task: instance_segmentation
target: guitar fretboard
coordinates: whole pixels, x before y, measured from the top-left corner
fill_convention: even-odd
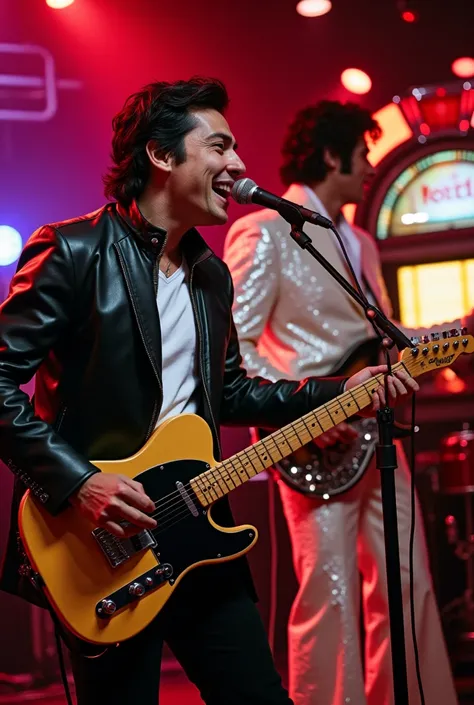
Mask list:
[[[383,375],[377,375],[366,382],[338,396],[329,402],[269,435],[194,478],[191,482],[192,489],[203,506],[208,506],[250,479],[335,426],[371,404],[374,391],[379,384],[383,384]],[[392,366],[392,371],[406,366],[399,362]]]

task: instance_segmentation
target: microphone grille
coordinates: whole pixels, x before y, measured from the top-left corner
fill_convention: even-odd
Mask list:
[[[243,204],[252,203],[251,198],[253,190],[258,186],[252,179],[248,178],[244,178],[235,182],[232,188],[231,194],[233,198],[237,203]]]

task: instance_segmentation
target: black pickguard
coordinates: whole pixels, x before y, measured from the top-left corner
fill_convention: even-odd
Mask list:
[[[148,469],[135,478],[143,484],[145,491],[152,500],[158,503],[156,519],[158,523],[157,528],[152,532],[157,542],[157,546],[154,550],[161,563],[171,564],[173,571],[172,578],[175,582],[185,570],[196,563],[228,557],[233,557],[249,548],[255,537],[255,532],[248,529],[230,533],[215,529],[208,518],[210,508],[203,508],[189,485],[190,480],[208,469],[208,465],[202,461],[192,459],[173,461]],[[194,516],[177,489],[176,482],[182,482],[194,506],[198,511],[198,516]]]

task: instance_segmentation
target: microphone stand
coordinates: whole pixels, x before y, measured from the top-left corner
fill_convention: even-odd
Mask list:
[[[395,483],[395,470],[397,466],[396,448],[393,443],[394,425],[394,411],[388,405],[388,399],[386,394],[386,407],[377,411],[379,439],[376,449],[376,462],[381,478],[381,483],[388,594],[391,651],[395,705],[409,705],[408,690],[401,577]],[[280,214],[291,224],[291,237],[304,250],[310,253],[321,265],[364,310],[367,318],[375,323],[393,342],[400,351],[408,347],[412,348],[413,344],[378,308],[369,304],[365,299],[313,246],[310,238],[302,229],[305,222],[297,207]]]

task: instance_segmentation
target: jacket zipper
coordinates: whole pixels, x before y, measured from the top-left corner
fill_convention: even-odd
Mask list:
[[[140,324],[138,327],[144,346],[157,380],[163,399],[163,387],[157,370],[153,360],[149,352],[147,344],[140,326]],[[157,412],[158,406],[156,398],[155,400],[154,407],[149,427],[145,439],[145,443],[149,438],[156,424],[157,416]],[[127,277],[124,277],[126,285],[129,295],[137,320],[139,320],[138,313],[134,302],[133,295],[130,288]],[[117,252],[123,268],[126,270],[125,262],[119,249],[117,248]],[[164,248],[164,244],[163,247],[156,259],[153,276],[153,280],[155,283],[155,274],[156,264],[159,260]]]
[[[203,368],[202,355],[202,333],[196,306],[193,293],[193,286],[192,284],[194,269],[199,260],[192,265],[190,276],[190,296],[196,321],[199,343],[199,363],[203,387],[211,418],[219,452],[219,459],[222,459],[222,453],[217,427],[212,410],[209,394],[206,386]]]

